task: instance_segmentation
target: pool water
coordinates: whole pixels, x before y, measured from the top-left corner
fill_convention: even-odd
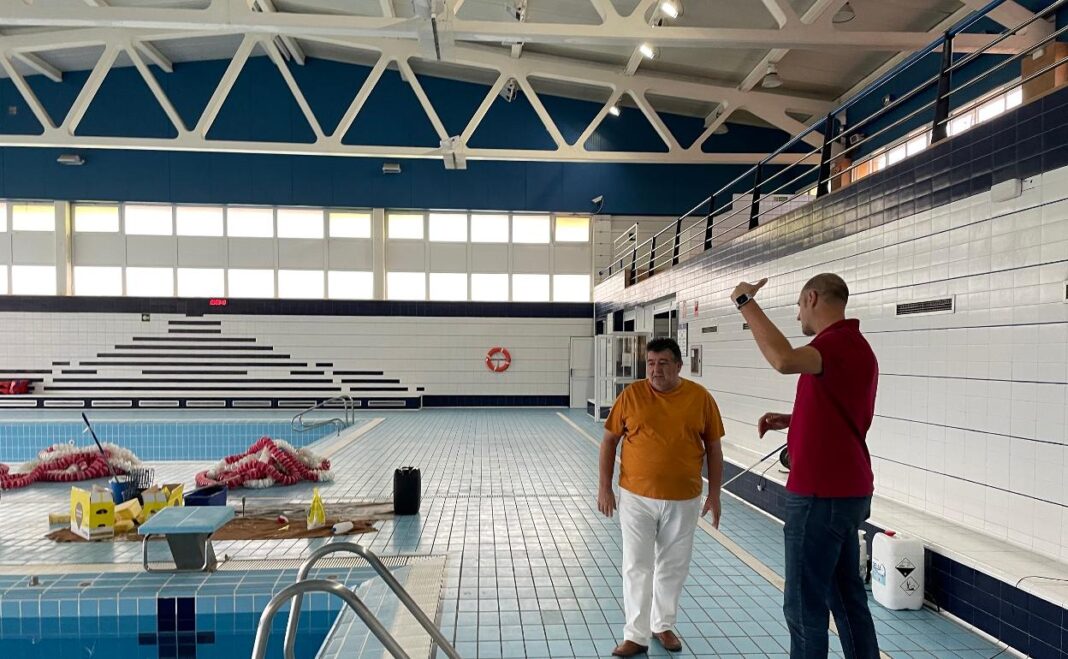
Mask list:
[[[95,618],[87,626],[85,619],[79,619],[72,629],[63,630],[59,620],[40,620],[30,627],[12,632],[7,624],[0,634],[1,656],[5,659],[241,659],[251,656],[259,615],[242,613],[197,616],[194,630],[159,629],[156,618],[119,619]],[[296,659],[314,659],[337,615],[337,611],[316,610],[302,612],[296,647]],[[282,659],[286,611],[276,614],[266,656],[272,659]]]
[[[173,421],[93,421],[93,429],[101,442],[110,442],[133,451],[140,459],[147,461],[170,460],[216,460],[228,455],[244,452],[257,440],[264,436],[284,440],[298,447],[305,446],[336,430],[328,425],[301,432],[294,430],[289,421],[236,420],[219,422]],[[0,422],[0,462],[17,463],[33,459],[38,452],[54,444],[72,442],[79,446],[93,446],[92,439],[81,420],[58,422]]]

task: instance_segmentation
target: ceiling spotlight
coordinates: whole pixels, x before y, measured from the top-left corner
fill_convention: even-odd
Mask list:
[[[765,75],[760,85],[764,88],[777,88],[782,86],[783,82],[777,71],[775,65],[769,64]]]
[[[647,43],[642,43],[639,48],[639,51],[645,58],[650,59],[654,59],[656,56],[656,51],[654,47]]]
[[[856,17],[856,13],[850,2],[847,1],[834,15],[832,19],[832,23],[837,24],[847,23],[851,21]]]
[[[661,12],[666,16],[672,19],[677,19],[682,13],[682,9],[681,0],[664,0],[660,5]]]
[[[82,165],[86,162],[80,154],[62,154],[56,159],[59,164],[71,166],[78,166]]]
[[[612,104],[608,110],[611,115],[618,117],[621,111],[617,104]]]

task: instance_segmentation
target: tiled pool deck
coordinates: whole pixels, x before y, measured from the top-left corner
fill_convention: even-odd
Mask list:
[[[355,537],[380,555],[442,555],[446,559],[439,615],[441,626],[463,657],[607,657],[622,631],[619,518],[607,519],[596,512],[597,446],[601,426],[577,411],[561,414],[544,410],[457,410],[391,414],[333,454],[336,481],[320,488],[327,502],[342,500],[383,500],[391,498],[393,468],[412,464],[423,470],[422,514],[378,523],[379,533]],[[681,604],[679,631],[685,642],[683,656],[734,657],[787,657],[788,636],[781,612],[782,592],[703,529],[698,531],[691,574]],[[5,531],[0,542],[0,573],[22,576],[68,564],[70,574],[94,573],[89,564],[140,563],[139,543],[55,544],[45,539],[47,512],[65,510],[67,487],[48,485],[3,494]],[[1000,649],[932,611],[889,612],[873,604],[882,648],[892,657],[992,657]],[[775,573],[782,575],[782,532],[780,524],[731,497],[725,497],[721,531]],[[216,542],[216,553],[240,560],[301,558],[323,540]],[[155,464],[160,480],[188,482],[204,463],[172,462]],[[231,493],[232,500],[242,495],[308,501],[311,487],[303,485],[266,491]],[[347,656],[381,656],[381,648],[368,642]],[[231,573],[223,571],[204,579],[198,588],[212,589]],[[6,601],[3,591],[14,577],[0,583],[0,602]]]

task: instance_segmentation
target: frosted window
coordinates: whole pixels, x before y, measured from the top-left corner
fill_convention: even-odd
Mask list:
[[[227,237],[274,237],[274,211],[269,208],[253,208],[231,207],[226,212]]]
[[[325,281],[324,272],[319,270],[278,270],[278,297],[286,298],[321,299],[325,297]]]
[[[512,276],[512,301],[540,302],[549,301],[550,297],[550,280],[549,275],[533,274],[517,274]]]
[[[466,214],[432,213],[429,216],[429,237],[431,241],[442,242],[467,242],[468,219]]]
[[[11,269],[11,275],[12,293],[18,295],[55,295],[57,291],[56,270],[54,266],[38,266],[14,265]]]
[[[512,217],[512,242],[517,243],[548,243],[550,236],[550,216],[526,216],[518,215]]]
[[[73,228],[74,232],[106,232],[117,233],[119,229],[119,210],[117,206],[79,205],[74,206],[73,213],[74,217]]]
[[[578,216],[557,216],[556,221],[555,241],[560,242],[589,242],[589,218]]]
[[[227,296],[232,297],[255,298],[273,298],[275,294],[275,278],[273,269],[229,269],[227,273]]]
[[[509,239],[509,219],[508,215],[486,214],[472,214],[470,220],[471,242],[484,243],[507,243]]]
[[[278,238],[293,238],[322,239],[324,235],[324,214],[322,210],[308,209],[284,209],[278,209],[277,223]]]
[[[140,267],[127,267],[125,272],[126,280],[126,295],[137,297],[174,297],[174,271],[170,268]]]
[[[553,275],[553,300],[559,302],[589,302],[591,298],[590,275]]]
[[[387,299],[394,300],[426,300],[426,275],[422,272],[388,272],[386,281],[387,289]]]
[[[467,301],[467,273],[430,273],[430,299],[438,301]]]
[[[177,268],[177,288],[179,297],[220,297],[225,295],[224,278],[224,269],[208,268]]]
[[[337,212],[330,212],[329,217],[329,227],[330,237],[343,238],[371,238],[371,215],[367,213]]]
[[[332,299],[371,299],[374,295],[374,280],[372,272],[356,271],[329,271],[327,276],[328,282],[328,297]]]
[[[509,301],[509,280],[507,274],[471,274],[471,301]]]
[[[147,205],[126,205],[124,218],[125,226],[125,234],[130,235],[147,235],[168,236],[173,235],[173,210],[172,206]]]
[[[121,296],[123,287],[123,273],[121,267],[73,266],[73,278],[74,294],[80,296]]]
[[[176,211],[176,233],[180,236],[195,236],[220,237],[224,235],[224,212],[222,207],[194,206],[177,206]]]
[[[53,204],[15,204],[12,208],[12,229],[19,231],[36,231],[47,232],[55,230],[55,212]]]
[[[424,216],[421,214],[390,214],[388,217],[388,237],[391,239],[410,239],[421,240],[424,236]]]

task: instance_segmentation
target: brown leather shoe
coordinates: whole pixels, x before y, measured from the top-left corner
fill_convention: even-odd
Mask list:
[[[621,643],[613,650],[612,655],[619,657],[630,657],[641,654],[647,653],[648,647],[640,645],[630,640],[626,640]]]
[[[664,649],[670,652],[680,652],[682,649],[682,644],[680,640],[674,632],[670,630],[667,630],[663,632],[654,633],[653,636],[656,640],[660,642]]]

